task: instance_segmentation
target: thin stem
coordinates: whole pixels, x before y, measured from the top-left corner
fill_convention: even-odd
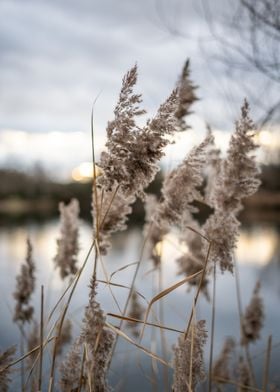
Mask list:
[[[189,318],[186,330],[184,335],[184,339],[186,340],[188,336],[189,331],[192,321],[194,313],[194,308],[196,306],[198,299],[203,283],[206,274],[207,266],[208,262],[210,253],[211,246],[211,242],[210,240],[209,244],[205,261],[201,276],[197,290],[196,294],[194,298],[194,306],[193,308],[192,306],[191,314]]]
[[[237,298],[238,310],[240,322],[240,336],[242,336],[243,326],[243,317],[242,304],[241,297],[240,280],[239,269],[235,257],[234,258],[235,274],[236,292]],[[248,345],[245,345],[244,348],[245,354],[247,361],[249,369],[251,381],[253,382],[254,386],[256,386],[256,381],[253,368]]]
[[[151,358],[151,368],[152,386],[152,390],[155,392],[159,391],[158,390],[158,381],[156,373],[157,373],[157,365],[152,357]],[[151,351],[155,352],[156,354],[156,344],[157,340],[156,337],[156,332],[155,328],[152,328],[151,331]],[[152,278],[152,292],[154,296],[156,291],[155,286],[155,275],[153,275]]]
[[[214,263],[213,274],[213,289],[212,308],[211,327],[211,334],[210,353],[209,368],[208,375],[209,379],[208,384],[208,392],[211,392],[212,388],[212,372],[213,358],[214,340],[215,322],[215,318],[216,306],[215,308],[216,300],[216,262]]]
[[[134,273],[131,285],[129,289],[128,297],[127,298],[124,308],[123,313],[122,311],[123,316],[125,316],[128,310],[129,303],[132,296],[136,280],[140,267],[141,262],[143,257],[145,246],[148,239],[149,233],[151,229],[153,222],[152,222],[145,238],[144,239],[140,253],[140,257]],[[117,335],[114,341],[114,343],[112,347],[111,356],[110,361],[109,359],[108,370],[110,367],[111,363],[116,347],[118,340],[119,335]],[[120,323],[119,328],[121,330],[124,320],[122,319]]]
[[[27,353],[23,355],[19,358],[11,362],[6,366],[4,368],[0,369],[0,373],[5,371],[11,367],[12,367],[20,362],[21,362],[26,358],[40,349],[40,346],[38,345]],[[52,337],[45,342],[45,345],[54,339],[56,338]]]
[[[266,354],[265,359],[263,377],[263,391],[266,392],[268,391],[269,371],[270,362],[272,343],[272,336],[271,334],[268,338]]]
[[[39,367],[38,386],[38,388],[39,392],[41,391],[42,381],[42,377],[43,357],[43,349],[44,329],[44,287],[42,284],[41,289],[41,303],[40,322],[40,348]]]
[[[161,344],[162,348],[162,349],[163,358],[166,362],[168,358],[167,348],[167,344],[164,329],[160,329]],[[162,292],[163,290],[162,268],[162,260],[160,260],[160,262],[158,270],[158,284],[159,292]],[[169,385],[168,370],[165,366],[163,370],[164,389],[168,392],[169,388],[168,387]],[[159,319],[161,324],[164,325],[164,303],[163,301],[159,301]],[[161,254],[160,257],[162,256]]]
[[[63,325],[69,305],[77,285],[81,275],[85,267],[90,255],[95,243],[95,241],[93,241],[88,252],[84,262],[79,272],[71,290],[69,297],[62,313],[61,319],[60,320],[58,329],[58,333],[55,339],[53,351],[51,370],[49,382],[49,392],[52,392],[53,390],[55,371],[55,365],[57,353],[58,343],[58,341],[61,335]]]
[[[81,392],[83,383],[83,377],[84,377],[83,375],[84,371],[85,355],[85,345],[83,348],[83,354],[82,359],[81,370],[79,380],[79,384],[77,392]]]
[[[22,392],[26,391],[25,390],[24,381],[24,370],[25,372],[24,360],[22,360],[21,363],[21,388]],[[24,354],[24,343],[23,334],[21,334],[20,341],[20,352],[22,358]],[[22,326],[22,330],[24,330],[23,324]]]

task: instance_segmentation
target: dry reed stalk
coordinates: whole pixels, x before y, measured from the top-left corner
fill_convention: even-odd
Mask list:
[[[239,387],[238,391],[242,390],[245,391],[262,392],[262,390],[255,387],[250,386],[246,385],[243,385],[242,383],[232,380],[220,377],[215,377],[215,381],[222,383],[229,384],[236,386],[238,389]]]
[[[95,250],[95,256],[94,267],[93,276],[96,282],[96,271],[98,258],[100,260],[101,266],[106,279],[107,285],[109,288],[110,293],[120,313],[121,311],[121,309],[116,297],[113,292],[111,285],[108,283],[110,283],[109,276],[101,255],[100,252],[98,241],[96,241]]]
[[[189,367],[189,371],[188,386],[189,392],[192,392],[192,388],[193,370],[193,360],[194,344],[195,330],[194,326],[196,322],[196,317],[195,308],[193,304],[194,320],[194,325],[192,325],[191,332],[190,354]]]
[[[71,290],[68,298],[63,310],[60,320],[58,324],[58,334],[55,339],[55,343],[54,343],[52,359],[50,376],[49,381],[49,392],[52,392],[53,390],[55,371],[55,366],[56,358],[58,347],[58,340],[60,337],[62,331],[63,323],[73,295],[79,280],[84,269],[86,265],[90,255],[95,243],[95,241],[93,241],[89,249],[85,259],[74,281],[73,286]]]
[[[84,369],[86,352],[85,351],[85,345],[83,348],[83,353],[81,367],[80,375],[79,379],[79,383],[77,392],[81,392],[83,386],[84,380]]]
[[[136,266],[135,272],[134,272],[131,285],[129,288],[129,293],[126,300],[122,314],[125,316],[126,315],[128,310],[129,304],[134,288],[137,276],[140,268],[141,262],[143,258],[145,247],[148,240],[148,232],[145,238],[144,238],[142,246],[140,252],[140,256]],[[117,335],[112,348],[112,354],[111,359],[109,363],[109,368],[115,351],[119,335]],[[124,320],[121,320],[119,327],[119,329],[121,329],[123,325]],[[152,223],[152,221],[150,225],[154,224]]]
[[[267,346],[265,358],[263,374],[263,392],[267,392],[268,390],[269,372],[270,360],[271,356],[272,340],[272,335],[271,335],[268,337]]]
[[[213,289],[212,300],[211,329],[210,351],[209,367],[208,374],[208,392],[211,392],[212,388],[212,376],[213,356],[214,345],[215,327],[215,323],[216,303],[216,263],[214,263],[213,274]]]
[[[146,354],[152,358],[153,358],[159,362],[160,363],[168,367],[172,367],[160,357],[154,353],[147,349],[143,346],[137,343],[127,335],[121,330],[120,329],[115,327],[111,324],[108,322],[106,322],[107,327],[111,329],[114,332],[125,339],[126,340],[133,345],[138,348]]]
[[[195,273],[203,268],[205,256],[203,240],[204,238],[200,235],[196,234],[202,229],[196,221],[192,220],[191,222],[193,230],[189,230],[189,225],[182,234],[182,243],[187,246],[186,252],[181,250],[182,254],[176,261],[179,266],[179,273],[187,276]],[[202,283],[202,291],[206,298],[206,299],[210,301],[210,298],[208,290],[208,286],[209,280],[206,274]],[[200,276],[196,276],[198,277],[189,281],[189,286],[188,290],[189,292],[191,287],[198,286],[200,281]]]
[[[159,372],[156,360],[155,361],[152,357],[151,360],[151,379],[153,391],[156,392],[158,391],[158,376]],[[151,329],[150,348],[151,352],[157,353],[157,333],[156,329],[152,327]],[[155,276],[154,274],[152,277],[152,294],[154,295],[156,291]],[[163,358],[166,362],[166,357],[165,359],[163,355]]]
[[[130,263],[124,266],[119,268],[111,273],[109,279],[109,283],[110,285],[113,277],[113,276],[120,272],[125,270],[125,269],[129,268],[134,265],[136,265],[140,262],[133,262],[131,263]]]
[[[141,332],[140,337],[140,341],[142,340],[144,333],[145,327],[151,308],[154,303],[158,301],[165,296],[169,294],[176,289],[195,277],[200,274],[204,274],[202,270],[198,272],[197,273],[183,279],[171,286],[154,296],[151,301],[150,301],[145,313],[144,322]]]
[[[40,346],[38,345],[28,352],[24,354],[24,355],[9,363],[4,367],[0,369],[0,373],[5,371],[19,363],[30,356],[31,355],[40,349]],[[45,345],[46,344],[50,342],[56,338],[52,337],[45,341]]]
[[[107,313],[107,316],[110,316],[115,318],[122,319],[127,322],[130,322],[143,324],[144,322],[145,321],[134,318],[120,315],[112,313]],[[162,324],[159,324],[150,322],[146,322],[146,325],[162,329],[179,333],[183,333],[184,331],[174,328],[166,326]]]
[[[39,367],[38,384],[38,388],[39,392],[41,391],[42,383],[42,378],[43,358],[43,349],[44,329],[44,287],[42,284],[41,289],[41,297],[40,316],[40,348]]]
[[[163,358],[166,362],[168,360],[167,339],[166,341],[165,331],[164,329],[160,329],[161,344],[163,356]],[[162,267],[161,260],[159,265],[158,272],[158,291],[161,292],[163,291],[163,280]],[[165,321],[164,308],[164,304],[161,300],[159,303],[159,317],[160,323],[164,325]],[[167,392],[168,392],[169,380],[168,373],[168,369],[164,367],[163,372],[163,376],[164,386]],[[161,253],[159,257],[162,257]]]
[[[237,298],[238,312],[240,324],[240,337],[242,337],[243,331],[243,314],[241,297],[240,278],[238,265],[236,261],[235,257],[233,257],[234,266],[235,270],[235,278],[236,292]],[[244,347],[244,348],[247,361],[250,373],[250,376],[252,381],[254,385],[256,385],[256,381],[253,367],[250,355],[250,353],[247,346]]]
[[[207,269],[207,265],[209,257],[211,246],[211,241],[210,241],[207,239],[209,242],[208,250],[207,253],[204,265],[202,272],[201,277],[196,293],[193,302],[194,302],[194,306],[195,308],[201,291],[203,286],[203,281],[204,281]],[[193,308],[192,308],[190,317],[189,317],[184,337],[186,340],[189,332],[190,326],[192,322],[194,311],[193,313]]]

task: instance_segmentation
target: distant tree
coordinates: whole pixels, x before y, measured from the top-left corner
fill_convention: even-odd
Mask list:
[[[221,29],[216,29],[213,24],[213,13],[210,0],[202,0],[204,15],[210,28],[212,34],[222,46],[222,54],[219,55],[220,59],[232,69],[239,72],[240,77],[245,77],[249,73],[253,73],[261,89],[251,89],[251,97],[258,105],[263,107],[263,114],[259,120],[259,124],[263,125],[275,118],[280,119],[280,94],[274,93],[280,89],[280,0],[239,0],[236,4],[232,3],[225,15]],[[226,8],[226,3],[220,2],[221,6]]]

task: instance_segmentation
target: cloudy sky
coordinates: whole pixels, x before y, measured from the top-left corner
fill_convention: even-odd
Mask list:
[[[40,162],[55,173],[64,175],[80,162],[90,160],[89,138],[90,134],[90,114],[93,101],[98,97],[95,109],[95,124],[97,149],[101,149],[104,142],[106,123],[111,118],[123,75],[136,62],[139,68],[138,89],[143,95],[144,104],[151,116],[174,86],[186,58],[191,58],[192,78],[199,87],[198,94],[201,99],[196,105],[192,120],[196,133],[203,129],[206,120],[215,130],[232,131],[243,98],[247,95],[251,76],[247,73],[247,86],[243,79],[237,83],[233,74],[218,57],[223,51],[223,47],[213,36],[213,29],[227,35],[225,17],[234,13],[229,1],[214,0],[210,10],[208,0],[172,0],[85,0],[81,1],[69,0],[0,0],[0,165],[30,167],[36,162]]]

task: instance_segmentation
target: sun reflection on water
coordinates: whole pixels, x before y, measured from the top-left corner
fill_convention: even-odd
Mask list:
[[[279,239],[276,230],[269,228],[262,229],[255,229],[251,231],[241,231],[238,243],[236,252],[237,260],[243,263],[259,265],[261,266],[269,263],[273,257],[275,253]]]

